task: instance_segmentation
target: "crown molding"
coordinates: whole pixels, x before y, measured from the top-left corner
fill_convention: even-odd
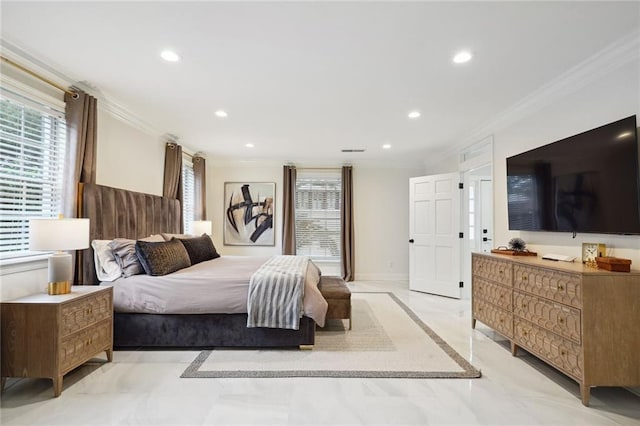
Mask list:
[[[440,152],[434,157],[438,158],[456,154],[461,150],[479,141],[540,110],[565,96],[574,92],[596,81],[629,63],[640,60],[640,30],[635,30],[614,42],[602,50],[576,65],[539,88],[469,133],[457,143],[447,144],[449,148]],[[425,162],[425,166],[429,167],[438,164],[437,160]]]
[[[117,119],[132,127],[152,136],[159,136],[166,132],[146,121],[124,106],[118,103],[99,89],[86,81],[82,81],[67,73],[54,64],[50,65],[46,62],[36,57],[14,43],[3,38],[0,38],[0,52],[6,57],[32,71],[64,87],[74,87],[82,90],[94,96],[98,99],[98,109],[108,113]]]

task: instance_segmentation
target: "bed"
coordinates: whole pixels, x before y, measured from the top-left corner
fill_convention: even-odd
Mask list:
[[[150,313],[128,312],[124,309],[116,309],[114,316],[114,348],[205,347],[282,347],[293,346],[308,348],[313,346],[315,339],[315,321],[307,316],[301,317],[298,330],[262,327],[247,328],[247,313],[179,313],[172,313]],[[138,239],[161,233],[180,234],[180,205],[177,200],[94,184],[80,184],[79,193],[80,217],[90,218],[90,240],[111,240],[115,238]],[[95,269],[93,248],[78,252],[78,278],[83,285],[100,285]],[[116,283],[113,291],[119,291]]]

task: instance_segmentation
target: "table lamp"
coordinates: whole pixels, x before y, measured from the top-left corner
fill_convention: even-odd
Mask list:
[[[196,221],[193,221],[191,227],[193,236],[194,235],[199,235],[199,236],[203,234],[211,235],[212,231],[212,221],[208,220],[200,220]]]
[[[52,218],[48,219],[31,219],[29,223],[29,249],[35,251],[56,251],[48,258],[48,294],[53,295],[71,293],[71,282],[73,277],[72,256],[64,251],[69,250],[85,249],[89,247],[89,219],[79,219]]]

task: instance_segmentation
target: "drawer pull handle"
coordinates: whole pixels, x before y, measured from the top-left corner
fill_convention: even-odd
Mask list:
[[[528,279],[528,278],[526,275],[522,277],[523,282],[524,281],[527,281]]]
[[[499,274],[503,274],[503,270],[499,270]]]
[[[523,334],[524,336],[528,336],[528,332],[526,331],[524,331]]]
[[[562,323],[560,324],[564,323],[564,319],[563,318],[559,318],[559,323]]]
[[[503,297],[505,296],[501,294],[499,297],[501,299],[505,298]]]
[[[560,283],[557,287],[557,290],[562,291],[564,290],[564,286],[561,284]]]
[[[501,323],[505,322],[504,321],[502,318],[498,321]]]
[[[566,355],[566,351],[565,350],[561,350],[561,354],[562,356]]]
[[[522,308],[526,308],[527,306],[526,302],[525,304],[524,302],[522,305]]]

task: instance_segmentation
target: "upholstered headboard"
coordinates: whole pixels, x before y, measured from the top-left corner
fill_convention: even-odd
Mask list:
[[[109,240],[119,238],[139,239],[153,234],[166,233],[180,233],[181,208],[178,200],[94,184],[85,184],[81,183],[79,187],[79,217],[90,218],[90,241],[97,239]],[[78,252],[76,280],[80,284],[98,284],[98,279],[96,275],[93,256],[93,249],[91,248]]]

